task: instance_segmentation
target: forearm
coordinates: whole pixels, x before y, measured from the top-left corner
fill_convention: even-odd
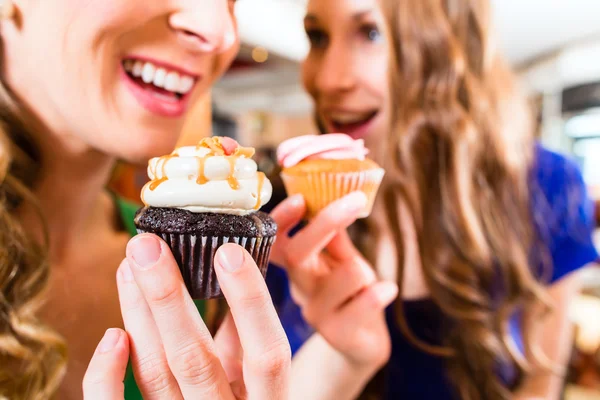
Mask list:
[[[315,333],[297,353],[292,362],[292,374],[290,396],[290,400],[329,400],[334,399],[338,400],[353,399],[357,398],[371,378],[378,371],[378,366],[360,366],[351,362],[327,343],[321,335]]]
[[[549,289],[549,293],[554,303],[554,308],[551,314],[541,321],[537,320],[529,321],[529,328],[533,330],[535,341],[539,348],[538,360],[552,368],[535,368],[525,380],[522,386],[515,396],[514,400],[531,400],[538,399],[559,400],[572,347],[574,330],[569,315],[569,306],[580,289],[579,276],[575,273]]]

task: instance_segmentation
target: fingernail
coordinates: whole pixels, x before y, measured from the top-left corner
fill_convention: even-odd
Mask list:
[[[119,341],[121,336],[121,330],[112,328],[114,329],[108,329],[100,342],[98,346],[98,352],[102,353],[106,353],[111,351],[115,348]]]
[[[296,207],[301,205],[304,203],[304,199],[303,195],[299,194],[297,194],[290,197],[289,196],[288,202],[292,204],[290,205],[296,206]]]
[[[225,245],[220,247],[216,255],[216,263],[222,267],[226,271],[231,273],[235,271],[241,267],[244,261],[244,253],[242,248],[236,245]]]
[[[134,279],[129,262],[130,261],[126,260],[122,264],[120,268],[121,276],[122,274],[123,281],[129,283],[133,281]]]
[[[362,209],[366,206],[367,200],[366,195],[362,192],[354,192],[346,196],[342,200],[341,207],[343,211],[350,213],[356,212]]]
[[[380,288],[379,296],[382,301],[386,306],[393,302],[397,297],[399,293],[398,285],[390,283],[389,285],[386,285]]]
[[[145,235],[131,240],[127,248],[128,256],[134,261],[134,265],[140,269],[145,270],[150,269],[159,259],[161,255],[161,247],[157,238],[151,235]]]

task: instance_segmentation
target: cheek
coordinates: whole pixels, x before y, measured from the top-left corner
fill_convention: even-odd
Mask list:
[[[317,88],[316,87],[316,79],[317,71],[319,67],[316,57],[309,55],[305,60],[302,65],[302,71],[301,69],[302,76],[302,80],[305,90],[310,94],[314,96],[316,95]]]
[[[213,62],[213,67],[212,72],[210,77],[211,83],[221,77],[227,70],[231,65],[239,51],[240,45],[239,39],[238,38],[230,49],[225,52],[215,56]]]
[[[368,61],[361,63],[360,71],[362,71],[361,80],[373,96],[383,101],[385,101],[388,97],[389,86],[388,67],[388,58],[386,52],[379,52],[371,57],[368,57]]]

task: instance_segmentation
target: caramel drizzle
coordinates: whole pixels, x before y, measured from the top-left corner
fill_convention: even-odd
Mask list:
[[[237,161],[240,157],[252,158],[255,153],[253,148],[240,147],[236,148],[234,154],[230,156],[226,155],[220,141],[220,138],[216,137],[217,138],[205,138],[200,141],[196,147],[197,150],[204,147],[211,151],[206,155],[198,158],[198,173],[197,184],[201,185],[207,183],[208,179],[205,175],[205,163],[208,158],[216,156],[224,156],[230,164],[230,171],[227,180],[230,187],[234,190],[238,190],[240,186],[239,182],[235,176],[235,168]]]
[[[263,172],[259,172],[257,173],[258,183],[257,202],[254,207],[255,210],[259,210],[262,205],[261,194],[265,178],[265,174]]]
[[[249,159],[253,157],[256,149],[247,147],[237,147],[233,155],[226,156],[219,138],[205,138],[200,141],[196,147],[196,151],[204,147],[210,150],[208,154],[198,158],[198,175],[196,183],[200,185],[206,184],[209,181],[205,174],[205,164],[207,159],[216,156],[225,156],[230,165],[230,170],[227,179],[229,185],[234,191],[240,188],[239,180],[235,177],[235,168],[237,161],[241,156]],[[150,166],[150,172],[155,178],[146,184],[152,192],[161,184],[168,180],[166,173],[166,165],[169,160],[180,156],[175,152],[170,155],[160,157],[155,164]],[[261,206],[261,193],[265,177],[264,173],[258,171],[258,187],[257,202],[254,209],[259,209]],[[161,179],[156,177],[160,165]]]
[[[210,155],[212,156],[217,155],[221,156],[225,154],[219,138],[205,138],[200,141],[196,147],[196,150],[200,150],[203,147],[207,148],[212,151],[206,156]]]
[[[243,147],[239,147],[234,151],[234,156],[240,157],[244,157],[249,159],[253,157],[255,154],[255,149],[253,148]]]
[[[196,182],[197,184],[202,185],[208,182],[208,180],[205,175],[205,161],[210,157],[214,155],[210,153],[206,155],[197,159],[198,161],[198,176]]]
[[[235,166],[237,161],[239,157],[235,156],[229,156],[225,158],[229,161],[230,167],[230,172],[227,179],[229,186],[234,190],[238,190],[240,187],[239,181],[235,177]]]
[[[165,156],[160,157],[157,161],[153,168],[151,165],[150,170],[151,174],[155,177],[149,184],[149,190],[154,191],[161,184],[168,180],[166,173],[166,167],[167,163],[170,159],[179,157],[179,155],[175,153]],[[161,178],[155,178],[158,176],[157,172],[160,164],[161,168]]]

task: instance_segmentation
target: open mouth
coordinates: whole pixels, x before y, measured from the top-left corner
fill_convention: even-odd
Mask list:
[[[359,138],[365,136],[368,132],[371,123],[378,114],[378,110],[361,113],[349,112],[330,112],[327,119],[329,121],[330,127],[333,131],[347,134],[355,138]]]
[[[197,80],[195,77],[188,75],[156,65],[151,62],[132,59],[127,59],[122,62],[124,71],[131,80],[138,86],[163,101],[176,102],[180,101],[193,90]]]

